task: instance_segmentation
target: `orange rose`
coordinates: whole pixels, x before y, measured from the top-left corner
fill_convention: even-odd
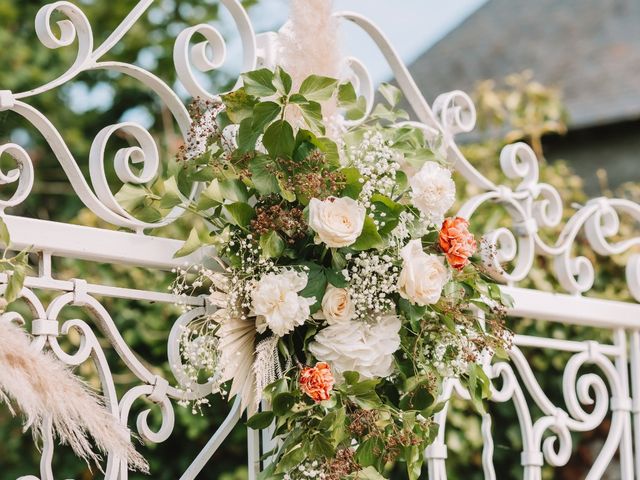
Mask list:
[[[330,394],[335,382],[333,375],[328,364],[324,362],[318,362],[315,367],[307,367],[303,368],[300,374],[299,383],[302,391],[315,401],[319,402],[330,399]]]
[[[459,217],[445,219],[439,234],[439,244],[452,268],[462,270],[469,262],[468,258],[475,253],[477,246],[475,238],[468,230],[469,224],[468,220]]]

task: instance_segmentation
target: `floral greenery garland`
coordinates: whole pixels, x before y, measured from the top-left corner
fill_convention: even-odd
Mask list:
[[[208,268],[180,269],[173,291],[180,295],[209,285],[210,302],[220,309],[184,328],[181,344],[185,375],[195,385],[205,374],[223,394],[239,395],[251,414],[247,425],[258,430],[275,423],[278,447],[268,454],[262,479],[344,478],[381,479],[395,462],[404,460],[410,480],[420,476],[424,448],[434,440],[438,428],[432,418],[444,405],[437,401],[444,379],[455,375],[466,386],[477,409],[483,411],[483,400],[489,396],[489,381],[481,366],[494,355],[502,355],[510,340],[502,321],[509,300],[486,275],[466,219],[444,217],[455,201],[455,187],[438,138],[425,138],[423,130],[401,122],[407,115],[396,108],[401,94],[388,84],[380,89],[387,103],[378,105],[366,122],[347,122],[364,116],[364,103],[351,84],[313,74],[293,93],[291,77],[281,68],[244,73],[243,87],[222,97],[220,104],[196,103],[193,110],[194,123],[187,143],[179,155],[181,170],[148,196],[147,208],[169,209],[179,205],[205,218],[210,229],[206,234],[194,229],[177,256],[187,255],[204,245],[216,246],[220,268]],[[341,118],[323,119],[322,105],[332,101],[345,115]],[[196,203],[181,194],[198,181],[206,185]]]

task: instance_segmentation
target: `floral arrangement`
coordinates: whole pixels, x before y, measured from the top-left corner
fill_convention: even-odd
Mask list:
[[[216,248],[217,256],[211,265],[180,269],[173,289],[177,295],[205,289],[217,311],[184,327],[181,344],[185,375],[194,384],[205,377],[223,394],[240,398],[251,428],[262,429],[274,424],[277,448],[267,454],[262,479],[382,479],[397,462],[405,462],[409,479],[419,478],[424,450],[438,433],[432,416],[444,406],[437,400],[445,378],[456,377],[468,388],[474,404],[480,411],[489,393],[489,382],[481,366],[495,355],[502,355],[510,340],[502,322],[504,307],[510,301],[486,275],[468,220],[446,216],[455,201],[455,184],[444,156],[441,139],[429,137],[398,108],[399,90],[385,84],[380,91],[385,100],[363,122],[364,102],[351,84],[312,74],[297,87],[283,68],[256,70],[243,75],[243,87],[221,97],[220,103],[198,102],[193,105],[193,128],[179,156],[180,169],[155,198],[161,209],[181,205],[205,219],[208,230],[193,229],[179,255],[186,255],[207,244]],[[204,185],[197,202],[187,200],[182,193],[195,183]],[[328,118],[322,114],[325,107],[336,113]]]

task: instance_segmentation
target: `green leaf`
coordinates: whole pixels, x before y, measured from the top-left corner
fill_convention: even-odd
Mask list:
[[[366,410],[370,410],[380,408],[382,404],[380,398],[375,391],[370,391],[370,392],[351,397],[350,397],[357,405]]]
[[[290,75],[284,70],[278,66],[275,72],[275,76],[273,82],[278,92],[283,95],[287,95],[291,92],[292,84],[292,79]]]
[[[115,194],[115,198],[118,204],[128,211],[131,212],[142,205],[147,196],[147,192],[141,187],[128,184],[124,184],[119,191]]]
[[[218,181],[219,190],[225,200],[228,200],[234,202],[248,202],[250,195],[245,184],[240,179],[226,179]]]
[[[402,98],[402,93],[400,89],[393,85],[386,83],[382,83],[379,88],[379,91],[392,108],[396,106],[400,102]]]
[[[408,300],[404,298],[399,298],[398,304],[400,311],[404,314],[406,318],[412,322],[416,322],[421,320],[424,316],[426,312],[426,306],[418,306],[413,304]]]
[[[299,93],[304,96],[309,100],[318,101],[322,101],[327,100],[333,96],[337,86],[337,80],[332,78],[316,75],[312,75],[304,80],[300,88]]]
[[[313,101],[309,101],[309,102],[301,104],[299,106],[302,116],[309,127],[312,131],[317,132],[323,134],[325,133],[325,129],[322,115],[321,106],[318,102]]]
[[[277,168],[277,164],[268,156],[262,155],[254,158],[249,164],[249,169],[251,173],[251,179],[255,188],[260,195],[267,195],[280,192],[279,182],[275,172]]]
[[[373,466],[369,466],[364,469],[350,475],[345,478],[348,480],[388,480],[384,476],[379,473]]]
[[[272,423],[274,419],[274,412],[270,411],[263,411],[255,414],[248,419],[247,424],[248,427],[255,430],[259,430],[268,428]]]
[[[357,94],[354,87],[352,83],[345,83],[338,86],[338,105],[342,108],[351,108],[356,105],[357,101]]]
[[[254,107],[251,127],[254,133],[258,133],[258,136],[263,133],[264,129],[274,120],[278,117],[282,110],[281,106],[274,102],[268,101],[270,102],[263,102],[259,103]]]
[[[5,248],[7,248],[10,244],[11,243],[10,234],[6,224],[3,218],[0,217],[0,241]]]
[[[360,466],[365,467],[374,467],[377,469],[382,469],[382,458],[384,457],[385,445],[381,437],[371,437],[361,443],[356,452],[355,459]]]
[[[271,156],[275,158],[283,157],[286,158],[291,158],[295,147],[295,141],[292,127],[289,123],[283,120],[278,120],[270,125],[264,134],[263,139],[263,144]]]
[[[281,256],[285,248],[285,244],[283,240],[278,233],[272,231],[260,237],[260,246],[262,251],[262,255],[266,258],[276,258]]]
[[[404,410],[424,410],[433,404],[434,398],[429,389],[427,383],[423,382],[402,397],[400,401],[400,408]]]
[[[343,377],[347,385],[353,385],[359,382],[360,375],[358,372],[354,371],[347,371],[343,373]]]
[[[253,131],[253,120],[250,116],[241,121],[240,124],[238,134],[238,150],[244,153],[249,152],[255,150],[256,143],[261,133],[260,131]]]
[[[366,100],[363,96],[359,96],[357,100],[355,105],[351,108],[347,110],[346,119],[351,121],[356,120],[362,119],[365,115],[367,111],[367,104]]]
[[[200,195],[198,200],[197,209],[201,211],[216,207],[224,202],[224,198],[220,189],[219,185],[218,180],[214,179],[213,181],[209,183],[207,187]]]
[[[247,227],[255,215],[255,210],[249,204],[242,202],[236,202],[231,204],[225,205],[226,209],[234,220],[235,224],[241,227]]]
[[[170,209],[182,203],[182,197],[178,188],[177,182],[175,177],[171,177],[164,181],[164,190],[165,192],[160,201],[160,208],[166,209]]]
[[[367,215],[365,218],[363,229],[361,234],[351,248],[357,251],[369,250],[370,249],[379,248],[383,246],[383,241],[372,219]]]
[[[301,462],[305,460],[306,454],[303,447],[299,446],[287,452],[280,460],[276,468],[275,473],[285,473],[289,471],[298,466]]]
[[[311,443],[312,458],[324,457],[325,458],[332,458],[335,454],[335,450],[333,446],[329,440],[322,434],[318,434]]]
[[[345,178],[345,186],[342,192],[342,196],[347,196],[353,199],[358,199],[364,185],[360,182],[361,176],[359,170],[353,167],[341,169],[342,174]]]
[[[326,268],[325,272],[328,282],[332,285],[339,288],[346,288],[349,283],[344,277],[341,271],[337,271],[332,269]]]
[[[310,269],[307,271],[308,281],[306,286],[300,293],[300,295],[305,298],[315,298],[315,303],[309,308],[312,314],[316,312],[320,309],[322,299],[326,290],[327,280],[324,269],[315,263],[307,262],[302,264]]]
[[[384,222],[384,225],[380,226],[379,233],[382,235],[388,235],[398,224],[400,215],[404,210],[403,206],[387,197],[379,194],[374,194],[371,199],[371,202],[375,205],[374,218],[380,222]]]
[[[202,244],[197,231],[194,227],[190,232],[188,238],[185,242],[183,246],[174,254],[174,258],[186,256],[194,252],[203,245]]]
[[[275,396],[272,401],[272,405],[273,411],[276,416],[283,416],[290,412],[296,401],[295,396],[291,393],[287,392],[283,392]]]
[[[268,69],[264,68],[243,74],[242,75],[245,90],[249,95],[253,95],[259,97],[268,97],[274,95],[277,91],[274,85],[274,73]]]
[[[257,101],[254,97],[249,95],[244,87],[243,87],[221,96],[222,101],[225,106],[225,111],[229,118],[233,123],[238,124],[245,119],[252,116],[254,107]]]
[[[8,304],[16,300],[20,294],[23,287],[28,267],[28,260],[27,251],[21,252],[12,259],[13,265],[13,272],[8,276],[7,286],[4,293],[4,297]]]

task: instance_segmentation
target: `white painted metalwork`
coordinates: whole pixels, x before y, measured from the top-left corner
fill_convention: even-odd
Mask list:
[[[428,104],[385,35],[368,20],[357,13],[339,12],[335,16],[358,25],[375,42],[395,73],[396,79],[413,109],[417,124],[431,137],[442,136],[449,159],[461,175],[483,192],[465,202],[459,214],[470,218],[484,202],[503,204],[511,219],[513,228],[500,228],[485,235],[497,252],[485,257],[516,302],[510,315],[602,328],[612,332],[612,344],[516,336],[510,362],[486,363],[487,374],[494,379],[493,402],[513,401],[518,414],[524,449],[521,456],[525,480],[540,479],[542,465],[562,466],[568,462],[572,449],[571,433],[593,430],[610,414],[612,427],[588,478],[599,479],[617,453],[623,479],[640,479],[640,305],[581,297],[593,286],[595,268],[586,257],[574,257],[572,246],[580,233],[596,253],[607,256],[626,252],[640,244],[640,237],[617,240],[621,214],[640,222],[640,206],[625,200],[598,198],[578,210],[554,243],[547,243],[538,231],[561,224],[562,200],[555,188],[539,181],[537,158],[523,142],[505,147],[499,159],[504,174],[520,183],[514,188],[492,183],[466,160],[455,142],[456,134],[474,129],[476,113],[471,99],[461,91],[447,92]],[[0,175],[0,185],[13,184],[17,187],[10,199],[0,200],[0,212],[11,232],[15,248],[29,247],[40,254],[39,274],[27,278],[22,296],[33,312],[32,330],[35,348],[50,348],[64,363],[74,366],[90,361],[96,365],[109,409],[125,424],[129,424],[132,404],[143,397],[160,406],[162,425],[156,432],[148,424],[149,409],[136,418],[136,432],[148,442],[165,442],[174,428],[173,400],[185,397],[174,385],[184,381],[179,367],[178,336],[180,327],[212,308],[201,298],[182,299],[194,308],[176,319],[169,334],[167,357],[176,379],[165,379],[153,373],[127,345],[109,313],[97,298],[111,297],[170,303],[176,300],[165,292],[91,284],[81,279],[63,280],[55,278],[50,258],[61,257],[168,270],[179,264],[172,256],[182,242],[144,234],[145,230],[169,224],[184,213],[177,207],[157,223],[141,222],[119,205],[107,182],[105,171],[105,147],[115,133],[127,136],[134,146],[120,150],[112,161],[118,178],[124,183],[143,184],[157,176],[161,160],[153,136],[140,125],[130,122],[106,126],[97,134],[88,157],[89,179],[84,177],[61,132],[28,100],[70,82],[82,72],[101,69],[132,77],[151,89],[173,116],[185,137],[191,122],[183,102],[166,83],[148,71],[131,64],[102,60],[154,1],[141,0],[101,45],[95,47],[91,25],[81,9],[68,1],[57,1],[42,7],[36,17],[36,32],[43,46],[54,49],[77,45],[76,61],[57,79],[27,92],[0,91],[0,109],[22,116],[44,136],[80,200],[104,221],[132,232],[115,231],[16,217],[4,212],[24,202],[33,187],[34,165],[24,148],[12,143],[0,146],[0,154],[14,158],[17,167]],[[187,28],[177,36],[173,55],[178,77],[190,94],[216,101],[220,95],[203,88],[195,72],[210,72],[225,63],[225,38],[211,25],[203,24]],[[220,0],[229,11],[243,45],[243,70],[277,63],[277,33],[255,34],[248,16],[238,0]],[[532,347],[572,353],[564,371],[563,390],[566,409],[553,404],[542,389],[521,350]],[[536,254],[551,258],[554,272],[567,294],[554,294],[518,288],[517,283],[527,277]],[[140,383],[118,399],[112,374],[94,330],[100,331]],[[239,403],[235,403],[223,424],[180,479],[194,479],[240,419]],[[446,479],[446,409],[437,415],[441,426],[437,441],[425,451],[430,480]],[[349,57],[351,77],[367,100],[370,113],[374,98],[374,85],[363,62]],[[484,476],[495,480],[491,416],[485,415],[482,420]],[[53,438],[44,437],[39,474],[22,478],[33,480],[52,480]],[[640,302],[640,254],[630,256],[626,272],[629,291]],[[254,478],[259,468],[260,434],[250,431],[248,447],[250,478]],[[60,312],[69,304],[84,308],[94,317],[91,324],[81,320],[59,321]],[[106,479],[125,479],[129,476],[120,458],[110,455],[106,464]],[[64,352],[57,341],[74,328],[83,340],[75,353]],[[447,382],[443,397],[466,395],[456,380]],[[34,291],[58,292],[46,308]],[[209,395],[212,387],[203,383],[189,395],[194,398]],[[66,18],[57,22],[61,35],[54,34],[50,20],[54,12]],[[527,395],[544,414],[533,418]],[[199,252],[186,259],[190,262],[200,262],[207,252]],[[598,373],[580,373],[583,365],[592,365]],[[512,266],[506,271],[500,266],[507,261]],[[195,36],[205,39],[191,46]],[[138,174],[133,171],[130,164],[138,164]]]

